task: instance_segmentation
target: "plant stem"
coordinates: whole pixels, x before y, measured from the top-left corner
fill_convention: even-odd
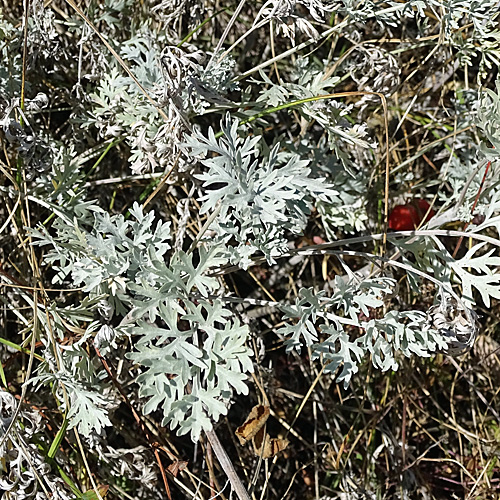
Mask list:
[[[236,494],[239,500],[251,500],[247,491],[238,476],[231,461],[213,429],[209,431],[205,431],[207,437],[217,457],[222,468],[226,474],[231,484],[233,490]]]

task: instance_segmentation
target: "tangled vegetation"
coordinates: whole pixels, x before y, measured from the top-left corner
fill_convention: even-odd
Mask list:
[[[263,2],[194,0],[26,0],[18,3],[5,0],[0,8],[0,298],[2,306],[0,344],[0,490],[2,499],[300,499],[500,499],[499,359],[500,318],[500,2],[496,0],[268,0]]]

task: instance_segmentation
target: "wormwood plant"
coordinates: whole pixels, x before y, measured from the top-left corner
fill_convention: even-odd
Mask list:
[[[284,453],[288,464],[309,431],[307,421],[299,433],[293,428],[311,393],[322,390],[325,397],[312,400],[316,436],[297,463],[315,463],[315,487],[303,485],[295,498],[321,498],[344,491],[353,497],[433,498],[430,479],[412,472],[408,456],[417,463],[418,438],[409,445],[382,429],[377,451],[367,440],[363,467],[345,446],[367,411],[387,402],[388,382],[381,402],[369,399],[399,370],[439,370],[443,355],[460,356],[473,347],[485,309],[495,308],[500,297],[500,185],[500,85],[492,72],[499,60],[498,1],[321,2],[317,0],[230,5],[217,12],[211,2],[106,0],[78,6],[72,2],[25,2],[24,11],[9,7],[0,12],[0,95],[2,196],[3,201],[1,281],[3,310],[0,475],[5,498],[100,498],[109,484],[108,497],[158,498],[171,496],[169,483],[189,498],[214,498],[227,480],[213,468],[212,446],[237,496],[249,497],[234,471],[234,452],[224,439],[230,458],[221,453],[222,420],[235,428],[259,393],[261,403],[285,409],[275,417],[300,440]],[[426,225],[409,232],[387,232],[388,208],[421,197],[432,203],[435,214]],[[252,474],[251,491],[285,499],[280,482],[293,484],[301,466],[285,466],[274,484],[259,475],[260,458],[241,453]],[[338,418],[323,410],[322,450],[317,443],[317,408],[334,403],[328,388],[340,384],[337,393],[360,403],[358,410]],[[185,461],[192,453],[184,436],[204,447],[210,476],[206,482],[196,450],[188,469]],[[288,389],[279,366],[305,374],[306,387]],[[381,451],[395,471],[388,488],[376,472]],[[298,411],[280,394],[306,394]],[[171,460],[167,475],[158,448]],[[192,485],[186,472],[191,467],[199,477]],[[363,485],[356,489],[352,477],[363,477]],[[487,408],[495,416],[496,394]],[[440,407],[436,421],[450,415]],[[403,442],[401,454],[389,442]],[[277,345],[286,356],[272,357]],[[336,447],[333,461],[325,446]]]

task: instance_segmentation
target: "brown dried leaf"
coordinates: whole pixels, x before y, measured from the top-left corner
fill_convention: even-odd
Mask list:
[[[283,450],[288,446],[289,442],[288,440],[279,438],[270,438],[269,434],[266,433],[263,426],[257,433],[253,439],[254,451],[257,456],[262,456],[263,459],[268,459],[274,457],[278,453]]]
[[[243,445],[254,437],[263,427],[269,417],[270,411],[268,406],[260,405],[255,405],[252,409],[245,422],[239,427],[237,429],[235,433],[242,445]]]
[[[168,466],[167,469],[174,477],[177,477],[177,474],[181,471],[185,469],[189,462],[181,460],[177,460]]]

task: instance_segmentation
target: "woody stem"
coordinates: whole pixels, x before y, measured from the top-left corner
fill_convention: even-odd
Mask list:
[[[231,484],[233,490],[237,495],[239,500],[251,500],[249,495],[237,474],[232,463],[213,429],[209,431],[205,431],[207,437],[217,457],[222,468],[226,474]]]

